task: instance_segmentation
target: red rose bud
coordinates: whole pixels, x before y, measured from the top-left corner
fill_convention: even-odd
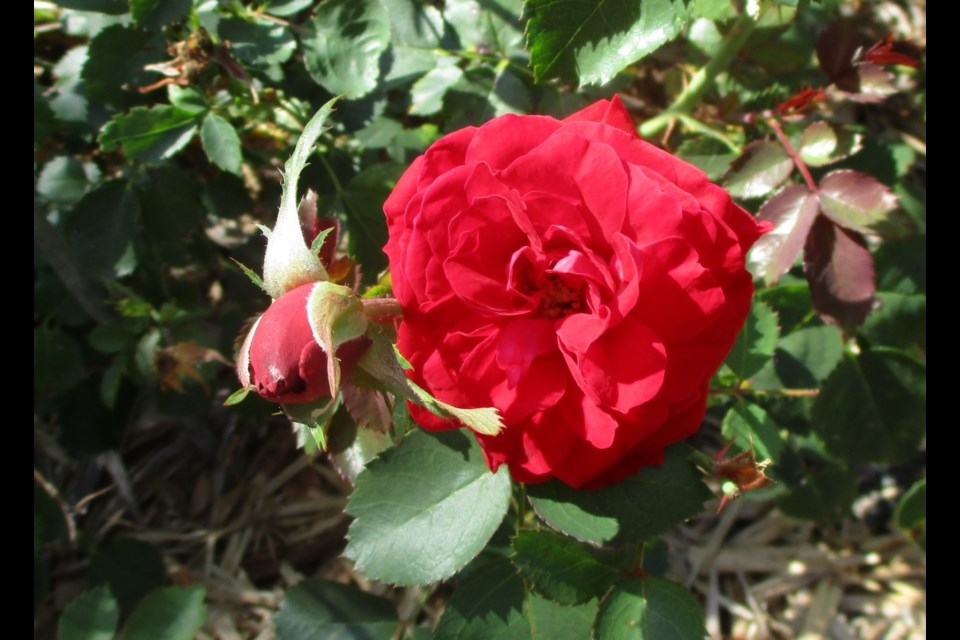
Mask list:
[[[238,376],[245,387],[253,387],[264,399],[286,404],[308,403],[331,396],[328,374],[328,357],[315,338],[308,315],[308,302],[316,284],[307,284],[299,287],[278,298],[255,323],[246,338],[238,358]],[[340,363],[341,376],[348,377],[359,359],[369,346],[369,340],[363,336],[344,343],[337,348],[336,353]]]
[[[882,65],[887,64],[893,64],[907,66],[914,68],[919,67],[919,60],[909,55],[895,50],[897,43],[893,42],[893,35],[889,35],[884,39],[879,41],[872,46],[864,55],[864,61]]]
[[[407,373],[417,385],[455,408],[496,407],[506,426],[495,435],[476,434],[491,470],[507,464],[514,479],[526,483],[559,479],[574,487],[599,488],[635,472],[643,465],[661,464],[665,446],[694,434],[704,415],[709,380],[730,349],[750,309],[753,285],[743,257],[765,229],[697,168],[640,139],[628,113],[617,97],[600,101],[562,121],[546,116],[501,116],[480,127],[468,127],[442,137],[407,169],[384,205],[390,235],[386,246],[394,293],[405,314],[398,327],[398,349],[414,368]],[[412,405],[412,414],[423,428],[437,430],[458,427]]]

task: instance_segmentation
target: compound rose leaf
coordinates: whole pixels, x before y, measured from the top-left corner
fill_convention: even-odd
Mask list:
[[[65,607],[58,623],[57,640],[110,640],[114,639],[119,616],[119,610],[118,605],[107,586],[103,585],[92,590],[76,598]]]
[[[856,357],[849,355],[826,382],[813,407],[813,425],[829,453],[850,464],[899,462],[914,455],[925,432],[925,393],[926,383],[924,367],[907,356],[895,351],[865,351]]]
[[[820,182],[820,202],[823,213],[837,224],[849,229],[863,233],[869,233],[888,220],[890,215],[898,207],[898,198],[888,187],[871,176],[854,170],[838,170],[829,173]]]
[[[370,640],[390,640],[399,625],[396,607],[388,600],[352,586],[315,578],[302,581],[286,592],[283,602],[273,619],[279,640],[295,640],[303,638],[364,638]]]
[[[349,94],[350,99],[362,98],[376,87],[380,72],[380,57],[390,43],[390,20],[381,0],[329,0],[319,5],[313,20],[305,25],[303,33],[304,59],[308,72],[315,81],[332,94]]]
[[[758,240],[748,255],[748,264],[752,272],[763,279],[767,285],[775,284],[783,274],[791,268],[800,254],[809,231],[817,215],[818,207],[818,197],[804,185],[789,185],[777,193],[762,205],[759,212],[759,219],[771,222],[775,227]]]
[[[861,149],[862,135],[836,126],[823,120],[812,124],[806,128],[801,136],[797,149],[802,160],[809,166],[817,167],[826,165],[836,162],[856,153]]]
[[[512,560],[531,589],[543,596],[563,605],[575,605],[603,595],[613,584],[620,572],[617,566],[604,562],[595,551],[571,538],[546,530],[522,530],[513,540],[514,553]]]
[[[771,358],[776,347],[779,334],[778,315],[760,300],[754,300],[750,313],[747,317],[744,325],[725,361],[740,380],[746,380],[760,370]]]
[[[367,577],[401,585],[422,585],[448,578],[468,563],[484,548],[506,514],[511,494],[511,479],[505,467],[495,474],[488,470],[477,441],[461,430],[434,433],[414,431],[400,445],[384,452],[356,477],[356,488],[345,509],[354,519],[348,532],[348,543],[345,553]]]
[[[762,197],[774,189],[790,176],[794,167],[793,162],[781,145],[775,142],[762,140],[752,142],[745,146],[742,155],[731,164],[725,184],[732,197],[745,199]]]
[[[591,630],[599,608],[599,599],[595,598],[581,604],[573,606],[566,606],[528,591],[526,612],[530,621],[532,640],[551,640],[559,638],[591,638]]]
[[[704,502],[712,495],[703,483],[699,472],[688,462],[686,446],[680,445],[667,448],[662,466],[642,468],[639,473],[622,481],[598,490],[576,490],[556,480],[527,487],[528,497],[538,515],[552,528],[580,540],[600,545],[606,544],[639,543],[665,531],[673,525],[702,511]]]
[[[557,77],[569,81],[578,81],[580,86],[605,84],[626,66],[639,60],[676,36],[687,20],[687,3],[680,0],[640,0],[636,2],[622,2],[618,0],[597,0],[590,2],[575,0],[526,0],[524,12],[530,60],[536,82]]]
[[[861,234],[841,228],[825,216],[817,216],[804,248],[804,267],[810,287],[815,310],[827,322],[835,324],[850,333],[863,323],[872,306],[876,289],[873,259]]]
[[[702,608],[690,591],[681,585],[661,578],[652,577],[642,578],[637,577],[626,579],[616,586],[602,601],[595,625],[594,636],[611,640],[702,640],[706,634]]]

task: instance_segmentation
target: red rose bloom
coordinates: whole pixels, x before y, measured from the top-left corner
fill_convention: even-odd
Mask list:
[[[661,463],[665,446],[693,434],[704,415],[708,381],[731,347],[749,310],[753,291],[752,278],[744,267],[744,256],[763,229],[698,169],[641,140],[617,97],[597,103],[561,121],[545,116],[505,116],[446,135],[409,166],[384,206],[389,230],[388,253],[395,295],[405,311],[398,332],[398,349],[413,364],[412,379],[444,402],[466,408],[493,406],[501,411],[506,427],[496,436],[476,434],[491,470],[507,463],[515,480],[536,483],[556,477],[574,487],[596,488],[618,480],[646,465]],[[415,419],[427,430],[458,427],[411,406]]]

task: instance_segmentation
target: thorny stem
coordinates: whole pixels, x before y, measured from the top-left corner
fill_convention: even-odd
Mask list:
[[[808,168],[801,158],[798,152],[794,147],[784,132],[778,120],[774,117],[769,117],[767,120],[768,125],[773,129],[779,141],[783,146],[786,151],[803,177],[806,184],[813,193],[818,193],[818,188]]]
[[[693,75],[686,87],[666,110],[641,124],[638,130],[643,138],[651,138],[661,133],[678,114],[688,113],[699,103],[701,98],[719,74],[727,70],[753,31],[755,22],[747,13],[743,13],[724,38],[720,48],[706,65]]]

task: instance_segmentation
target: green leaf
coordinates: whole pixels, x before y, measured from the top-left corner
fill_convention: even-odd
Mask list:
[[[327,455],[331,462],[344,478],[348,478],[354,485],[357,477],[374,458],[393,444],[389,435],[373,428],[360,427],[345,408],[341,408],[332,418],[328,431],[328,440]],[[406,403],[397,401],[395,409],[406,411]]]
[[[768,362],[751,380],[751,384],[754,388],[773,390],[788,388],[816,388],[827,378],[841,360],[843,352],[843,343],[841,333],[835,326],[821,325],[798,330],[781,339],[772,361]]]
[[[350,254],[355,256],[363,268],[363,276],[366,283],[375,282],[378,274],[387,266],[386,259],[382,249],[387,240],[386,218],[383,213],[383,204],[406,167],[396,163],[378,163],[368,167],[355,176],[346,187],[342,197],[351,231],[348,240],[348,247]]]
[[[522,50],[524,45],[523,32],[523,23],[520,18],[520,4],[512,0],[447,0],[444,4],[443,16],[453,28],[461,47],[465,50],[475,52],[491,51],[504,57]]]
[[[495,436],[504,426],[497,409],[490,407],[467,409],[455,407],[439,400],[407,378],[398,359],[395,347],[382,333],[368,332],[368,336],[375,341],[358,362],[358,371],[354,372],[355,380],[362,380],[365,375],[373,378],[364,385],[370,388],[378,388],[392,393],[398,398],[408,400],[427,409],[433,414],[446,420],[454,420],[479,433]]]
[[[230,394],[223,404],[225,406],[233,406],[239,404],[246,398],[249,393],[251,389],[249,388],[241,388]]]
[[[903,348],[907,348],[926,343],[926,294],[904,294],[881,291],[876,294],[874,307],[859,330],[860,334],[868,339],[872,344]]]
[[[865,351],[857,357],[848,356],[826,382],[813,407],[813,426],[824,443],[828,452],[851,464],[873,462],[894,462],[906,460],[915,454],[925,431],[925,369],[908,357],[892,351]]]
[[[679,584],[655,577],[642,578],[629,578],[620,583],[601,603],[595,626],[595,637],[611,640],[703,640],[706,634],[702,608],[691,592]]]
[[[562,605],[575,605],[603,595],[615,581],[620,572],[618,567],[603,563],[596,553],[575,540],[547,530],[521,530],[513,540],[514,554],[511,558],[532,590]]]
[[[239,61],[260,67],[268,67],[281,64],[290,59],[296,49],[296,42],[290,29],[286,26],[271,21],[247,20],[237,17],[225,17],[218,22],[217,30],[220,37],[231,42],[231,54]]]
[[[231,259],[241,270],[253,284],[265,292],[266,290],[262,280],[258,274],[238,261],[231,258]]]
[[[459,60],[454,57],[444,57],[437,62],[437,66],[429,71],[412,85],[410,94],[411,100],[410,114],[425,116],[439,112],[443,105],[443,98],[446,92],[458,82],[463,77],[463,71],[458,65]]]
[[[780,501],[780,508],[787,514],[793,517],[811,520],[830,520],[837,521],[848,518],[850,513],[850,506],[857,495],[856,476],[850,471],[830,462],[827,466],[807,474],[800,486],[794,489]]]
[[[140,172],[137,184],[144,238],[149,238],[148,250],[153,259],[164,264],[195,267],[205,247],[197,251],[201,241],[191,242],[192,237],[201,236],[206,214],[201,201],[197,172],[189,172],[172,163],[161,163],[150,167],[144,172]]]
[[[776,313],[760,300],[754,300],[749,314],[731,350],[727,356],[725,362],[741,380],[747,379],[760,370],[772,357],[779,337],[779,329]]]
[[[390,43],[390,24],[386,10],[380,0],[327,0],[318,7],[314,19],[305,26],[303,35],[304,59],[308,71],[315,81],[332,94],[347,94],[350,99],[359,99],[376,88],[380,70],[380,57]]]
[[[79,202],[67,218],[66,224],[71,245],[79,262],[93,272],[109,272],[118,277],[129,274],[136,263],[131,260],[133,253],[133,241],[140,217],[139,201],[127,182],[122,180],[112,180],[87,193]]]
[[[413,432],[398,446],[383,453],[357,477],[356,488],[345,509],[354,519],[348,533],[348,544],[345,552],[368,577],[396,584],[425,584],[448,578],[464,566],[482,550],[503,519],[509,504],[512,483],[505,467],[495,474],[489,472],[477,441],[459,429],[441,433]]]
[[[566,606],[528,592],[526,611],[530,623],[532,640],[577,640],[591,637],[591,632],[598,610],[599,602],[596,598],[576,606]]]
[[[668,448],[662,466],[642,468],[638,474],[602,489],[591,491],[573,489],[564,483],[555,480],[547,483],[527,486],[527,494],[537,514],[552,528],[583,541],[599,544],[639,543],[663,532],[675,524],[702,511],[704,502],[712,496],[694,466],[688,462],[686,446],[681,444]]]
[[[782,146],[776,142],[760,140],[749,143],[744,147],[743,154],[732,164],[724,184],[732,197],[746,199],[762,197],[772,191],[790,176],[794,168],[793,162]]]
[[[709,179],[713,181],[719,180],[728,169],[730,164],[737,156],[726,144],[713,138],[703,137],[684,141],[676,150],[676,156],[694,165],[706,173]]]
[[[123,86],[135,87],[148,85],[157,79],[156,73],[145,71],[144,66],[162,61],[165,57],[165,43],[160,37],[140,29],[130,28],[119,25],[113,25],[102,30],[91,41],[81,76],[85,82],[87,95],[94,101],[116,107],[123,107],[127,94]]]
[[[116,631],[119,615],[118,605],[107,587],[101,586],[78,597],[65,607],[58,622],[57,633],[57,640],[112,640]]]
[[[861,135],[833,125],[825,121],[817,121],[806,128],[801,136],[797,149],[802,160],[809,166],[819,167],[836,162],[856,153],[861,149]]]
[[[111,409],[115,407],[121,384],[123,375],[122,361],[118,358],[113,361],[104,373],[100,381],[100,396],[101,400],[105,406]]]
[[[527,0],[525,7],[527,42],[536,82],[555,77],[570,81],[578,81],[581,87],[590,84],[603,85],[615,77],[623,68],[649,54],[679,34],[687,18],[687,3],[683,0],[640,0],[636,2],[624,2],[620,0],[596,0],[589,2],[574,0]]]
[[[209,113],[204,119],[201,129],[201,139],[204,150],[208,158],[221,169],[237,175],[241,174],[242,153],[240,139],[232,124],[223,118],[213,113]]]
[[[725,415],[722,425],[722,432],[725,438],[737,440],[740,450],[748,450],[751,446],[755,449],[757,460],[770,460],[775,464],[779,461],[784,442],[780,436],[778,427],[762,407],[746,400],[740,400]]]
[[[507,558],[493,557],[482,562],[460,582],[446,606],[435,631],[435,638],[447,640],[478,640],[488,638],[500,640],[531,640],[530,624],[524,614],[524,584]]]
[[[85,163],[76,157],[68,156],[55,156],[45,164],[38,178],[36,189],[38,193],[48,201],[59,205],[70,206],[80,200],[89,185],[98,181],[100,177],[100,171],[96,165],[89,162]]]
[[[172,586],[150,592],[136,607],[125,624],[122,640],[192,640],[204,622],[206,616],[205,597],[205,587],[200,584],[189,587]]]
[[[199,114],[166,105],[147,108],[138,106],[127,113],[115,116],[103,128],[98,139],[104,151],[111,151],[120,146],[127,158],[148,162],[155,162],[171,156],[185,146],[196,132]]]
[[[901,498],[897,506],[895,514],[895,521],[897,525],[904,533],[918,544],[922,549],[926,550],[926,478],[916,482]]]
[[[123,607],[140,601],[147,593],[166,582],[166,569],[161,555],[153,545],[138,540],[121,538],[103,545],[97,549],[91,560],[89,572],[89,580],[95,584],[107,583]]]
[[[165,26],[187,18],[190,13],[192,4],[191,0],[131,0],[130,5],[131,15],[138,26],[153,30],[158,30]]]
[[[299,640],[307,638],[322,638],[333,640],[363,639],[368,640],[389,640],[398,628],[399,622],[395,606],[388,600],[351,586],[320,579],[309,579],[301,582],[286,592],[283,603],[273,618],[279,640]]]
[[[390,45],[383,58],[386,71],[382,81],[388,87],[409,80],[433,69],[445,55],[442,51],[442,44],[445,28],[443,17],[436,7],[414,0],[381,0],[387,12],[390,28]]]

